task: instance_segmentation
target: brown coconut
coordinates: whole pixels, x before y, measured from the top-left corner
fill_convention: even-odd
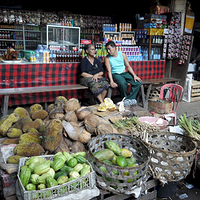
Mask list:
[[[80,108],[80,104],[78,100],[79,99],[73,98],[69,99],[65,104],[65,108],[64,109],[66,113],[70,111],[74,111]]]
[[[84,119],[84,124],[87,131],[92,134],[93,133],[95,133],[96,129],[98,123],[101,122],[101,118],[94,114],[91,114],[87,115]]]
[[[82,120],[80,121],[84,120],[85,117],[90,114],[94,112],[89,108],[85,106],[83,106],[81,107],[80,108],[76,110],[76,114],[79,120]]]
[[[84,129],[84,127],[82,127],[80,128],[80,132],[79,141],[82,143],[88,143],[88,142],[91,138],[91,134]]]
[[[98,134],[107,134],[114,133],[118,133],[118,132],[111,124],[105,123],[100,123],[97,125],[96,132]]]
[[[64,118],[64,112],[62,108],[60,107],[54,107],[49,113],[49,118],[52,119],[60,119],[60,120]]]
[[[71,121],[75,122],[78,122],[78,120],[77,116],[74,111],[70,111],[66,114],[65,115],[64,119],[68,122],[73,122]]]
[[[85,147],[84,146],[81,142],[75,141],[77,142],[73,142],[72,146],[70,147],[71,153],[74,153],[86,151]]]
[[[75,140],[75,141],[79,139],[80,134],[79,133],[79,127],[77,123],[77,126],[74,122],[74,125],[72,122],[72,124],[63,120],[62,122],[63,128],[64,126],[65,131],[70,139]]]

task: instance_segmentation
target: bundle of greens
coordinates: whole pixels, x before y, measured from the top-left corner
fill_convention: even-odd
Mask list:
[[[200,121],[198,120],[192,120],[191,118],[187,118],[185,114],[181,115],[178,122],[180,126],[185,132],[187,134],[191,137],[196,138],[194,139],[200,140]]]
[[[142,122],[139,121],[138,117],[129,117],[131,118],[126,118],[115,122],[114,125],[121,134],[123,130],[125,130],[131,135],[136,135],[138,136],[145,131],[149,133],[155,132],[159,131],[159,127],[154,125],[149,124]]]

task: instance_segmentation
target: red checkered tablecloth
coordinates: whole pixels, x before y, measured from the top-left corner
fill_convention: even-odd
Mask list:
[[[0,88],[13,88],[41,86],[68,85],[77,84],[78,76],[77,77],[79,63],[44,63],[40,64],[0,64]],[[10,95],[9,101],[9,105],[17,105],[38,103],[45,102],[54,102],[56,97],[60,95],[64,96],[68,99],[73,97],[75,98],[79,98],[83,97],[83,90],[73,90],[71,91],[66,91],[48,92],[38,93]],[[130,62],[136,74],[142,79],[148,79],[163,78],[165,69],[165,61],[160,60],[158,61],[142,61]]]

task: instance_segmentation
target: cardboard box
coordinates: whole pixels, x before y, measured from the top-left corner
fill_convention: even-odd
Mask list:
[[[163,100],[157,97],[154,98],[149,100],[148,103],[148,110],[154,112],[161,114],[168,114],[172,112],[173,103],[165,100]]]

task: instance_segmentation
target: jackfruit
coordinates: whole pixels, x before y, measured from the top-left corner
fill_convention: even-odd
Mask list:
[[[19,144],[20,143],[28,142],[28,143],[32,142],[37,143],[41,145],[42,143],[42,134],[40,133],[26,133],[20,136]]]
[[[2,136],[6,136],[8,130],[12,125],[14,123],[18,121],[19,117],[17,114],[13,113],[9,115],[7,119],[6,117],[6,119],[0,126],[0,133]]]
[[[38,119],[36,118],[41,119],[45,119],[47,117],[48,113],[44,110],[40,110],[32,114],[32,119]]]
[[[18,114],[20,119],[26,117],[30,117],[29,113],[28,112],[25,108],[21,107],[17,107],[13,112],[16,114]]]
[[[19,163],[19,159],[25,157],[23,156],[18,155],[14,155],[7,158],[7,163],[10,164],[18,164]]]
[[[62,128],[63,130],[62,122],[58,119],[53,119],[48,125],[45,132],[43,136],[43,140],[42,145],[45,149],[51,152],[53,152],[58,147],[62,140]]]
[[[56,96],[55,105],[57,107],[61,107],[63,110],[65,106],[65,104],[67,101],[67,99],[63,96],[58,96],[57,98]]]
[[[20,143],[22,144],[18,144],[14,149],[14,154],[17,155],[25,156],[29,157],[34,156],[38,156],[44,153],[45,151],[43,147],[39,144],[35,143]]]
[[[7,135],[9,138],[15,138],[20,137],[23,133],[21,129],[13,128],[12,127],[8,130]]]
[[[33,120],[29,117],[25,117],[20,119],[11,127],[13,128],[22,129],[24,124],[25,124],[32,121]]]
[[[41,119],[37,119],[31,122],[29,122],[23,125],[23,129],[22,127],[23,132],[27,132],[28,129],[31,128],[39,129],[43,124],[43,121]]]
[[[43,110],[43,109],[42,105],[38,104],[33,104],[29,109],[30,116],[32,117],[32,115],[38,111]]]

